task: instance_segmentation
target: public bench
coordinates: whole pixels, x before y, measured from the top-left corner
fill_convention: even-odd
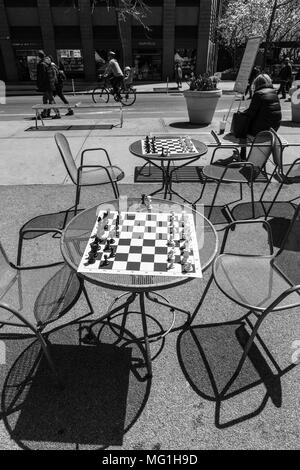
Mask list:
[[[87,104],[83,104],[79,103],[73,104],[44,104],[40,104],[32,105],[32,109],[35,110],[35,128],[38,129],[38,120],[41,120],[42,126],[46,126],[45,125],[42,115],[42,110],[61,109],[65,109],[67,110],[71,108],[76,110],[87,109],[98,109],[96,110],[106,111],[110,112],[111,109],[119,109],[119,116],[120,122],[115,127],[118,125],[122,128],[123,124],[123,108],[121,102],[113,105],[93,104],[95,103]]]

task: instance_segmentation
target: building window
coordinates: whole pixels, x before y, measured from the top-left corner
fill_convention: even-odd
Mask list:
[[[199,7],[200,3],[200,0],[176,0],[176,7]]]
[[[50,6],[53,7],[71,7],[78,8],[78,0],[50,0]]]
[[[4,5],[7,7],[37,7],[37,0],[26,0],[26,2],[23,0],[4,0]]]
[[[67,77],[73,78],[82,77],[84,76],[84,69],[83,58],[81,49],[58,49],[57,54],[58,62],[62,64]]]

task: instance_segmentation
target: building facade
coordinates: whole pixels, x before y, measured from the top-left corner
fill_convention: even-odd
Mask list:
[[[221,0],[148,0],[149,12],[145,20],[148,30],[131,18],[120,24],[123,46],[123,55],[120,38],[120,32],[114,9],[107,10],[106,1],[99,1],[92,13],[90,0],[0,0],[0,79],[8,81],[34,80],[37,56],[37,52],[41,49],[63,63],[68,75],[73,78],[83,78],[93,81],[107,59],[107,51],[111,49],[117,52],[123,66],[128,65],[134,67],[135,80],[164,80],[173,78],[175,50],[182,61],[184,73],[214,71],[216,62],[215,29],[219,14]]]

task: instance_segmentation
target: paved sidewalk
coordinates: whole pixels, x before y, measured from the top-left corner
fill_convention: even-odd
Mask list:
[[[177,84],[172,81],[168,82],[135,83],[134,87],[138,93],[155,93],[178,92]],[[36,95],[36,86],[34,82],[21,82],[12,84],[8,83],[6,89],[7,96],[30,95]],[[91,93],[97,83],[98,82],[91,82],[75,81],[73,90],[71,81],[66,81],[64,89],[67,94],[73,94],[74,89],[76,94],[84,92]],[[233,81],[221,81],[219,85],[224,93],[233,93],[234,83]],[[185,81],[179,91],[183,91],[189,88],[187,83]]]
[[[123,182],[131,184],[134,182],[134,168],[144,163],[143,159],[133,156],[129,151],[129,145],[134,141],[152,132],[159,134],[188,134],[206,143],[215,142],[211,135],[211,129],[218,130],[219,121],[224,113],[224,106],[229,106],[228,99],[225,104],[225,97],[215,115],[211,124],[206,126],[190,126],[184,98],[178,95],[177,100],[182,100],[182,117],[149,117],[141,119],[130,118],[131,109],[124,109],[124,123],[123,128],[115,127],[111,129],[94,129],[95,124],[110,123],[117,123],[119,118],[115,111],[94,114],[88,119],[82,117],[78,114],[70,118],[64,117],[59,121],[46,121],[48,131],[24,131],[30,127],[34,126],[34,121],[22,118],[18,120],[0,122],[0,185],[25,184],[62,184],[69,183],[66,171],[54,141],[54,134],[59,131],[65,133],[70,143],[71,149],[78,163],[82,149],[100,146],[106,148],[109,153],[114,164],[120,166],[124,171],[126,176]],[[283,112],[283,121],[279,132],[287,141],[300,144],[299,124],[291,122],[290,102],[282,102]],[[285,162],[291,161],[299,156],[299,147],[291,147],[285,151]],[[204,165],[208,163],[212,152],[210,148],[208,153],[198,160],[195,165]],[[77,101],[82,101],[90,99],[84,96],[73,98]],[[230,118],[225,131],[230,130]],[[95,162],[97,157],[93,156],[90,163]]]

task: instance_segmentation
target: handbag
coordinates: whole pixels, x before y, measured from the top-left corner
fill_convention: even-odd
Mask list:
[[[238,111],[234,113],[233,113],[230,132],[236,137],[239,138],[246,137],[248,129],[249,119],[248,115],[244,113]]]

